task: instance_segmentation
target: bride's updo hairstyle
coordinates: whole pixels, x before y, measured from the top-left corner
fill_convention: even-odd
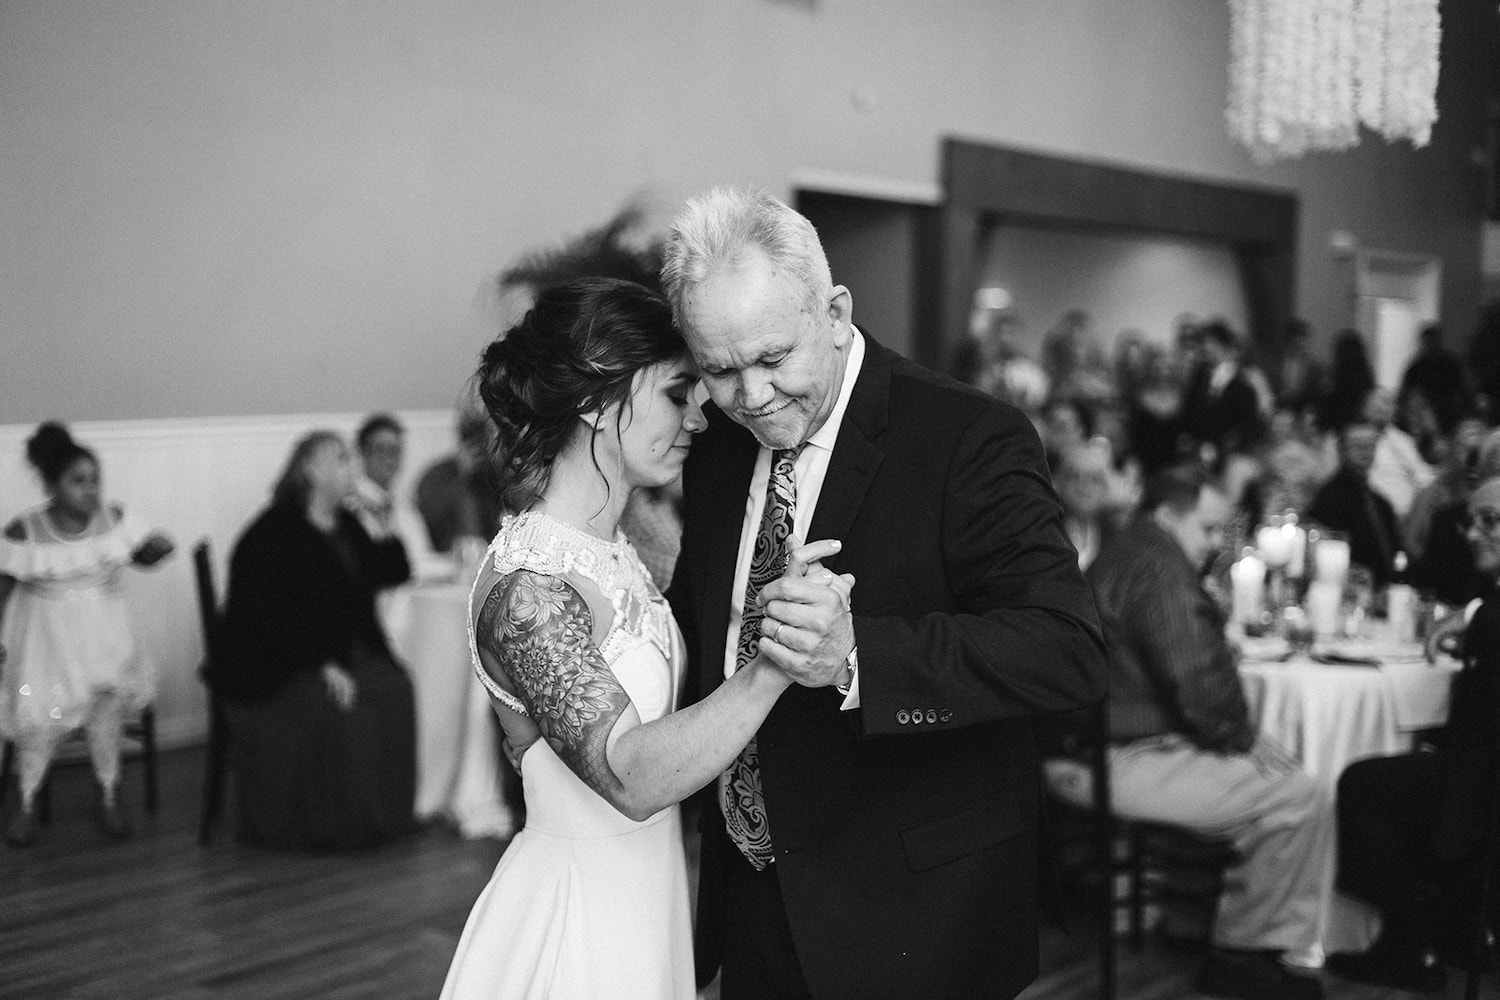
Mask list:
[[[606,278],[583,278],[544,287],[523,319],[485,349],[476,377],[480,396],[497,430],[498,475],[502,506],[513,513],[529,508],[546,487],[553,463],[580,427],[579,417],[621,405],[622,421],[627,417],[635,375],[647,367],[679,358],[687,349],[673,322],[670,307],[661,295],[633,282]]]

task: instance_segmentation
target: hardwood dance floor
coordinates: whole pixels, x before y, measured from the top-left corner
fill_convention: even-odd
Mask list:
[[[106,842],[92,823],[92,778],[86,765],[63,767],[54,777],[52,821],[34,847],[22,852],[0,844],[0,1000],[264,1000],[435,1000],[470,905],[486,882],[504,846],[494,841],[464,841],[446,829],[432,828],[397,844],[349,855],[280,854],[241,847],[224,827],[208,849],[195,844],[203,751],[195,748],[162,754],[162,809],[152,823],[142,815],[137,765],[127,765],[125,794],[135,813],[138,836],[124,843]],[[1071,1000],[1096,996],[1095,948],[1088,926],[1080,920],[1071,936],[1050,928],[1043,934],[1043,976],[1024,996],[1025,1000]],[[1120,949],[1121,1000],[1176,1000],[1198,996],[1190,987],[1199,956],[1151,943],[1139,957]],[[1405,998],[1415,995],[1360,988],[1328,976],[1329,1000]],[[1462,995],[1456,976],[1446,995]],[[1485,996],[1500,996],[1487,980]]]

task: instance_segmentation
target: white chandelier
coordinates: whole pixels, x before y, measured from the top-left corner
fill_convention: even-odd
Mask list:
[[[1418,148],[1426,145],[1437,116],[1436,95],[1440,34],[1438,0],[1230,0],[1231,30],[1227,120],[1230,137],[1248,148],[1259,162],[1299,156],[1310,150],[1343,150],[1358,144],[1360,122],[1389,140],[1407,139]]]

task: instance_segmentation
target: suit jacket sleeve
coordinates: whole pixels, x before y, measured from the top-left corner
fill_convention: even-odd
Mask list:
[[[1010,407],[988,406],[957,436],[944,488],[941,556],[951,597],[945,610],[910,615],[855,614],[854,623],[860,659],[861,716],[867,734],[921,731],[898,721],[902,707],[940,705],[951,726],[1074,709],[1102,698],[1106,674],[1103,640],[1092,595],[1078,568],[1076,552],[1067,540],[1039,441],[1029,420]]]

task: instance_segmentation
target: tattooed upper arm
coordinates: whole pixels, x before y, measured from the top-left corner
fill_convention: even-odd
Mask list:
[[[622,785],[606,760],[606,740],[619,718],[631,704],[628,696],[605,662],[593,639],[593,615],[585,598],[564,579],[519,569],[498,581],[489,592],[476,620],[476,640],[482,651],[505,671],[506,678],[520,693],[532,720],[556,753],[579,778],[612,802]]]

